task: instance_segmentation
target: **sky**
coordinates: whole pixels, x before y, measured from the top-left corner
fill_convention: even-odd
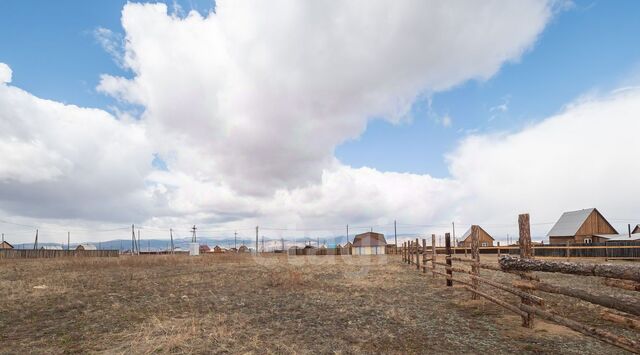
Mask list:
[[[354,231],[374,229],[390,234],[397,219],[401,234],[422,235],[448,231],[454,221],[460,234],[472,224],[480,224],[500,241],[517,233],[517,214],[530,212],[534,239],[541,240],[563,211],[596,207],[623,233],[627,223],[640,223],[640,208],[632,200],[640,191],[632,176],[640,171],[640,150],[634,142],[640,123],[640,92],[635,88],[640,80],[638,1],[497,1],[409,2],[359,1],[344,3],[282,1],[184,1],[166,2],[0,1],[0,143],[0,227],[11,241],[31,241],[35,227],[53,242],[72,228],[82,240],[97,241],[121,236],[134,223],[161,237],[170,227],[187,234],[189,225],[199,224],[206,236],[228,237],[236,229],[248,234],[259,224],[266,236],[342,236],[348,223]]]

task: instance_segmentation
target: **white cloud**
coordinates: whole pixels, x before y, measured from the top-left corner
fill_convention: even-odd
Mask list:
[[[448,115],[447,115],[443,117],[441,123],[443,127],[447,127],[445,128],[451,127],[452,123],[452,118]]]
[[[0,63],[0,84],[10,83],[12,79],[12,71],[10,67],[6,64],[4,63]]]
[[[93,35],[96,40],[102,47],[114,60],[119,67],[124,67],[124,56],[123,39],[121,35],[110,30],[102,27],[98,27],[93,31]]]
[[[266,3],[261,1],[219,1],[215,12],[204,18],[194,11],[183,18],[168,14],[165,4],[127,4],[123,11],[122,21],[126,34],[125,64],[136,74],[132,80],[103,76],[98,90],[145,107],[144,118],[155,141],[165,142],[168,135],[204,158],[203,174],[215,175],[233,189],[245,194],[268,195],[281,188],[293,188],[318,182],[324,169],[331,164],[335,147],[342,142],[360,136],[371,116],[382,116],[395,122],[403,117],[416,97],[422,93],[443,90],[469,79],[491,77],[505,61],[515,60],[532,45],[551,16],[549,5],[545,1],[437,2],[399,2],[369,1],[344,3],[283,1]],[[184,156],[170,146],[158,144],[162,156]],[[170,169],[182,171],[191,170],[178,159],[168,159]]]

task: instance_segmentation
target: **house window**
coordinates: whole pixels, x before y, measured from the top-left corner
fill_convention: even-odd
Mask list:
[[[590,238],[584,238],[584,243],[587,244],[592,244],[592,239]]]
[[[488,246],[488,243],[486,242],[482,242],[481,246],[484,247]]]

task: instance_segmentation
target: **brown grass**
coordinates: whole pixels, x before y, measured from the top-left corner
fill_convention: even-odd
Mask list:
[[[533,330],[520,328],[520,319],[487,301],[470,302],[470,295],[460,287],[446,288],[442,278],[435,279],[401,264],[398,257],[378,258],[350,257],[300,257],[274,256],[257,259],[247,255],[178,256],[151,256],[89,259],[7,260],[0,262],[0,353],[74,353],[78,352],[131,353],[380,353],[514,353],[622,353],[618,349],[551,324],[541,323]],[[592,310],[582,304],[569,304],[560,297],[554,297],[551,304],[586,321],[593,321]],[[561,282],[564,276],[553,277]]]

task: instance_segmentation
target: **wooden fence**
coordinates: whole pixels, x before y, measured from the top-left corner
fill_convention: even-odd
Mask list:
[[[640,242],[619,242],[615,242],[584,244],[558,245],[532,245],[533,256],[538,257],[570,258],[579,257],[588,258],[592,257],[610,259],[640,260]],[[479,254],[492,254],[500,256],[504,254],[519,255],[520,246],[501,246],[479,247]],[[470,247],[452,247],[451,252],[455,255],[468,255],[472,252]],[[436,247],[438,254],[446,254],[446,247]],[[422,246],[418,247],[422,252]]]
[[[599,318],[634,328],[640,329],[640,302],[635,298],[624,298],[592,294],[581,289],[555,285],[541,281],[532,271],[553,272],[589,277],[594,276],[605,277],[607,286],[624,288],[630,290],[640,291],[640,267],[635,265],[591,264],[540,260],[534,259],[530,235],[529,214],[519,215],[520,239],[519,237],[518,258],[508,255],[500,256],[499,265],[480,263],[479,231],[476,225],[471,228],[471,259],[455,256],[450,244],[451,239],[449,233],[445,235],[446,246],[444,250],[446,255],[441,262],[438,257],[439,248],[435,248],[435,235],[432,235],[431,247],[429,249],[425,239],[412,241],[403,243],[401,251],[403,261],[424,273],[431,273],[433,277],[442,276],[446,279],[446,284],[449,288],[455,283],[461,285],[470,292],[472,299],[484,298],[520,316],[524,327],[533,327],[536,316],[564,326],[573,330],[635,353],[640,353],[640,342],[609,331],[579,322],[562,316],[547,307],[543,299],[532,291],[564,295],[605,307]],[[480,272],[483,269],[517,275],[518,279],[508,284],[483,277]],[[521,300],[517,305],[497,297],[495,289],[517,296]],[[576,276],[576,284],[588,282]],[[453,265],[454,261],[462,265]]]
[[[38,258],[48,258],[71,257],[119,257],[119,250],[57,250],[35,249],[37,250],[29,249],[2,249],[0,252],[0,259],[15,259]]]

